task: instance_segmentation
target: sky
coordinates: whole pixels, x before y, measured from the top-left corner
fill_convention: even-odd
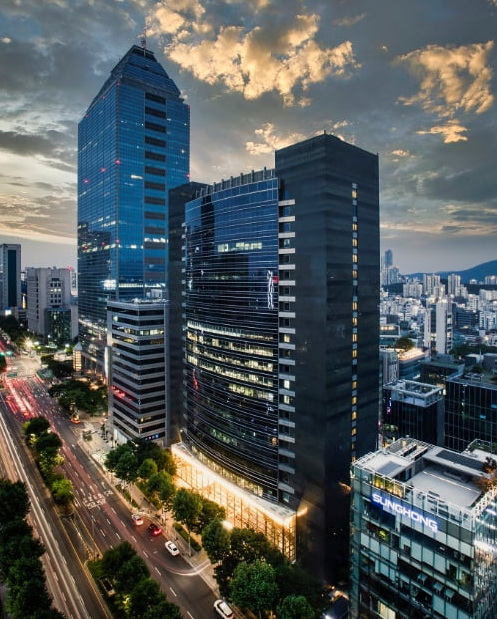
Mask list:
[[[497,258],[497,85],[496,76],[497,0],[161,0],[2,0],[0,8],[0,243],[22,243],[22,266],[76,266],[76,226],[77,124],[118,60],[146,33],[146,44],[180,89],[191,110],[191,180],[210,183],[248,171],[274,166],[274,150],[326,131],[379,156],[381,250],[391,249],[400,272],[462,270]]]

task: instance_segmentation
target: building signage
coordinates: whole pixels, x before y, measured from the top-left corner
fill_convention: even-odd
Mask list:
[[[438,532],[438,525],[437,521],[409,508],[406,506],[390,498],[387,498],[377,493],[373,493],[371,498],[374,503],[381,505],[383,509],[389,512],[404,516],[413,521],[418,522],[429,528],[434,532]]]

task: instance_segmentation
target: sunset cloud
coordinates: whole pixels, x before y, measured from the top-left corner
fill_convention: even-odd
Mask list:
[[[420,80],[420,91],[412,97],[400,97],[399,100],[406,105],[420,104],[423,109],[434,113],[441,117],[451,117],[457,112],[461,111],[467,113],[472,112],[479,114],[489,110],[494,100],[490,87],[492,76],[492,69],[489,63],[489,57],[494,45],[493,41],[456,47],[446,47],[438,45],[430,45],[422,49],[416,50],[397,58],[398,64],[407,66],[410,72]]]
[[[255,131],[255,133],[258,137],[259,141],[256,142],[252,141],[246,142],[246,150],[252,155],[258,155],[268,153],[273,153],[274,151],[285,147],[296,142],[304,140],[307,136],[296,132],[282,136],[278,136],[275,131],[275,127],[272,123],[267,123]]]
[[[345,41],[334,47],[323,46],[317,39],[320,17],[315,13],[300,13],[282,17],[270,9],[269,3],[252,3],[252,8],[260,10],[260,17],[254,16],[251,25],[239,24],[227,25],[210,23],[204,7],[196,0],[175,0],[156,4],[150,19],[150,32],[167,36],[168,41],[165,51],[168,57],[196,78],[211,85],[222,84],[228,91],[241,93],[247,100],[254,100],[269,92],[277,91],[286,106],[308,106],[311,98],[302,94],[313,84],[324,82],[329,76],[346,77],[360,65],[355,58],[352,42]],[[268,11],[263,10],[267,5]]]
[[[444,125],[434,126],[427,130],[420,130],[416,132],[422,135],[427,134],[442,135],[444,139],[444,143],[450,143],[462,141],[467,141],[468,137],[462,134],[467,133],[467,128],[461,125],[456,121],[451,121]]]

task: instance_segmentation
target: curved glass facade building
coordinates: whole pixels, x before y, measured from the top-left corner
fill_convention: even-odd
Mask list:
[[[168,190],[187,181],[189,172],[189,107],[181,99],[179,90],[151,51],[134,45],[114,68],[110,76],[90,105],[79,125],[78,142],[78,279],[79,335],[86,366],[102,372],[106,337],[106,300],[124,301],[145,296],[153,289],[159,297],[167,286],[168,260]]]
[[[201,196],[187,204],[185,230],[185,285],[186,330],[185,347],[186,373],[186,433],[196,454],[214,470],[257,495],[276,501],[278,482],[278,239],[278,183],[273,171],[266,170],[221,183],[203,191]]]

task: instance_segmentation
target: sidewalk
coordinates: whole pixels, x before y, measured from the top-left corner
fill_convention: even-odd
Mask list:
[[[151,519],[162,527],[168,539],[173,540],[178,547],[183,557],[190,565],[194,571],[198,570],[198,573],[218,598],[219,592],[213,569],[205,550],[196,551],[191,547],[191,557],[188,553],[188,544],[173,527],[174,521],[170,513],[167,514],[165,522],[162,516],[162,511],[155,508],[134,484],[130,484],[126,488],[137,507],[131,504],[121,492],[117,491],[118,496],[123,500],[132,512],[139,512]],[[106,480],[115,487],[118,482],[113,474],[108,471],[104,465],[105,457],[111,449],[111,441],[105,441],[101,435],[101,427],[104,419],[100,417],[83,420],[77,425],[79,436],[78,443],[97,464],[105,475]],[[83,431],[89,431],[92,426],[91,440],[84,440]]]

